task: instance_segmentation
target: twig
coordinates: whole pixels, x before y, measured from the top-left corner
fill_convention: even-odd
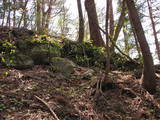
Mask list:
[[[44,101],[44,100],[37,96],[34,97],[36,98],[46,106],[54,117],[55,118],[57,119],[55,120],[60,120],[55,113],[48,104],[48,103]]]
[[[113,120],[106,114],[103,116],[108,119],[106,120]]]

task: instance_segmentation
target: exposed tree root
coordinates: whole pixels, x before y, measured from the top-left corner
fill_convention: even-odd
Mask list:
[[[44,101],[44,100],[37,96],[34,97],[37,99],[45,105],[49,110],[56,120],[60,120],[52,109],[48,104],[48,103]]]

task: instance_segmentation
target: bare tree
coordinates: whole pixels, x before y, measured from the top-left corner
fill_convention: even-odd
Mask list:
[[[150,50],[144,33],[141,22],[140,21],[140,17],[139,19],[138,13],[136,9],[135,4],[133,0],[125,0],[125,2],[126,2],[129,13],[130,20],[132,21],[133,25],[133,29],[135,29],[136,35],[142,51],[144,67],[142,78],[141,81],[142,79],[142,85],[147,91],[151,93],[155,93],[156,91],[156,87],[155,70],[153,64],[153,58],[152,58]]]
[[[38,22],[37,25],[38,25],[39,23],[39,27],[37,26],[37,31],[39,31],[41,33],[48,33],[49,31],[49,26],[52,16],[53,6],[62,2],[57,2],[57,0],[39,0],[41,1],[37,1],[37,11],[36,15],[37,17],[36,21]]]
[[[149,14],[152,26],[154,38],[155,39],[155,43],[158,56],[159,62],[160,60],[160,48],[157,35],[156,26],[154,20],[153,15],[152,11],[153,12],[151,0],[147,0],[148,10],[149,8]]]

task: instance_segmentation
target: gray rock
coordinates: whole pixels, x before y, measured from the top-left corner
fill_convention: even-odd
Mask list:
[[[18,69],[28,69],[33,67],[34,65],[34,61],[28,56],[21,53],[17,53],[14,57],[12,61],[9,65],[11,67]]]
[[[76,67],[75,63],[74,63],[70,60],[66,58],[57,57],[53,57],[51,60],[51,69],[49,69],[53,72],[59,72],[66,76],[68,76],[72,74],[73,72],[74,74],[74,68]]]

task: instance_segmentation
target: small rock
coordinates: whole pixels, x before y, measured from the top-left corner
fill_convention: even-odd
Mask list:
[[[57,57],[53,57],[51,60],[51,66],[50,70],[53,72],[59,72],[66,76],[68,76],[73,73],[74,73],[74,69],[76,66],[72,61],[66,58]]]

